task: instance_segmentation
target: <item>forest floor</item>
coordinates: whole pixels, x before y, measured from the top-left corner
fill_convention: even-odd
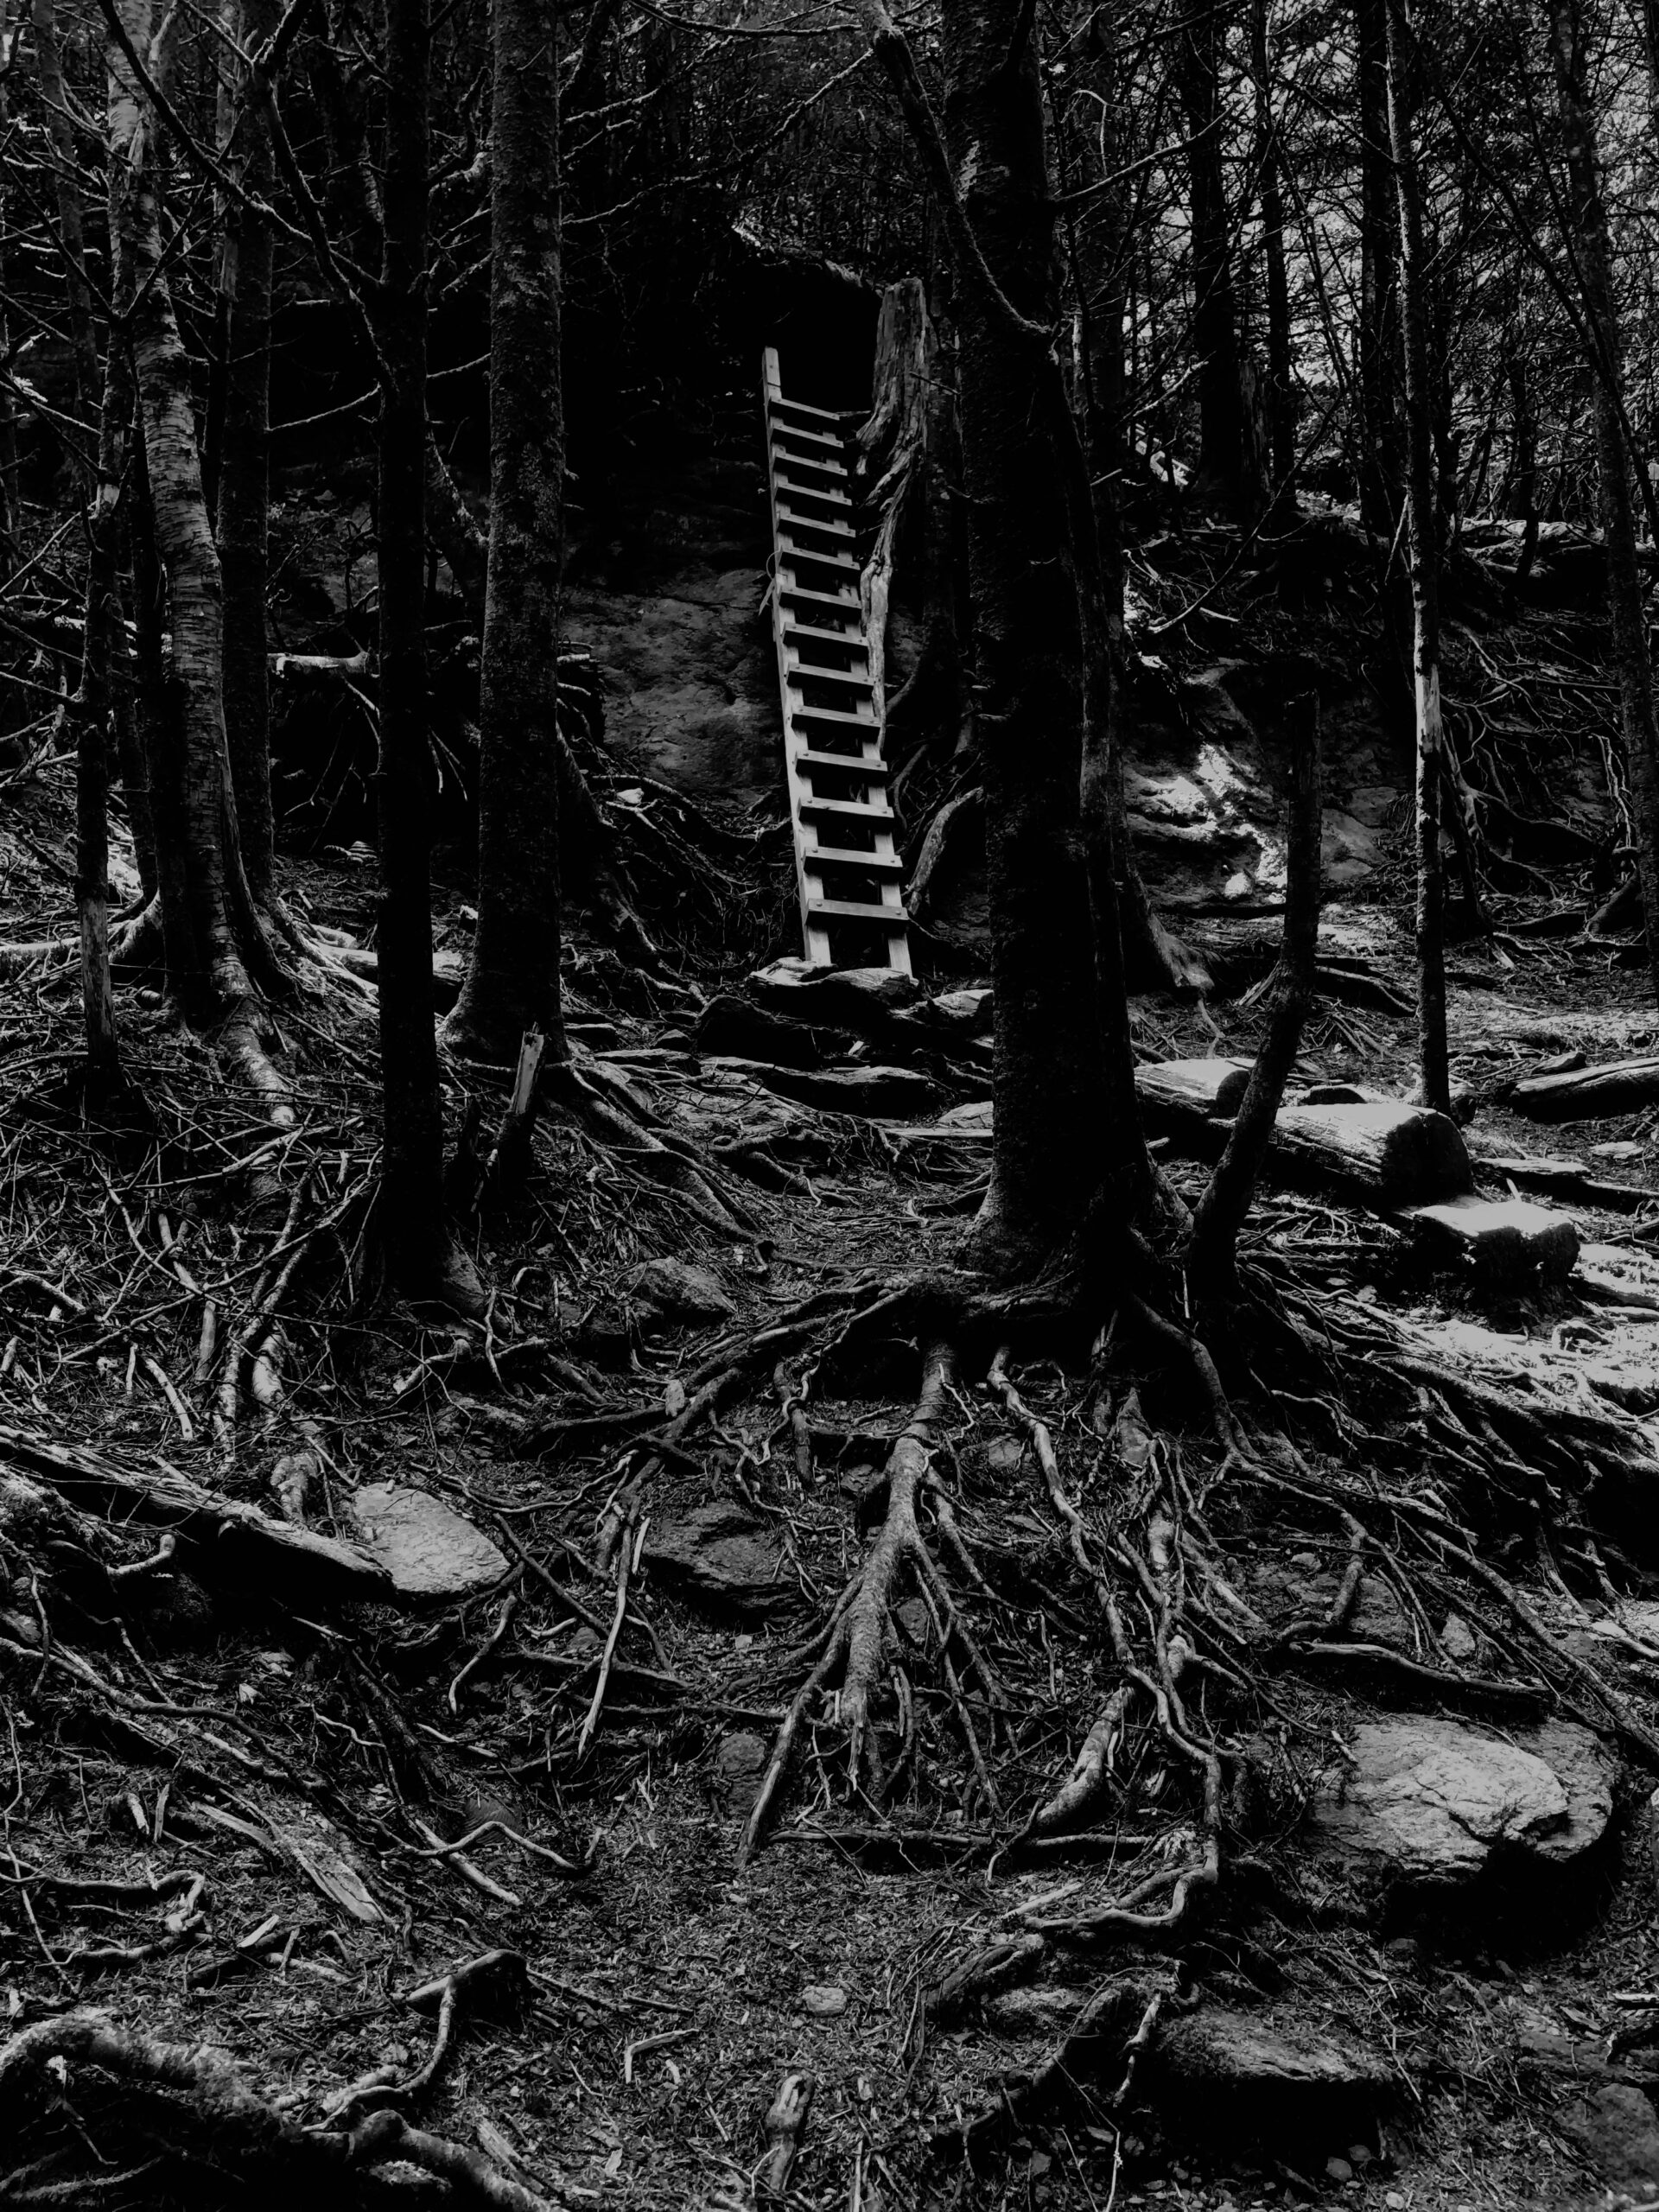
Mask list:
[[[207,2046],[300,2120],[377,2068],[418,2069],[434,2027],[408,1993],[498,1946],[523,1954],[528,1979],[463,2016],[448,2067],[410,2112],[561,2202],[701,2209],[747,2203],[780,2078],[802,2069],[817,2087],[786,2201],[804,2208],[1177,2205],[1235,2212],[1327,2199],[1402,2209],[1599,2204],[1645,2195],[1640,2131],[1606,2088],[1641,2081],[1659,2008],[1650,1774],[1621,1756],[1605,1835],[1573,1864],[1355,1904],[1301,1847],[1301,1815],[1366,1719],[1447,1707],[1384,1669],[1281,1666],[1244,1697],[1210,1691],[1206,1721],[1230,1745],[1269,1745],[1278,1777],[1266,1813],[1230,1799],[1222,1884],[1185,1929],[1181,2002],[1243,2015],[1353,2075],[1186,2086],[1149,2060],[1123,2105],[1085,2073],[962,2159],[962,2132],[1064,2037],[1079,1996],[1169,1952],[1120,1941],[1048,1944],[1034,1986],[927,2028],[922,1998],[950,1962],[1028,1926],[1053,1898],[1098,1901],[1192,1836],[1190,1784],[1147,1751],[1080,1834],[1000,1851],[1065,1773],[1104,1694],[1102,1644],[1025,1434],[964,1369],[940,1457],[989,1590],[956,1586],[1007,1697],[989,1739],[993,1808],[944,1700],[929,1697],[907,1787],[884,1811],[849,1806],[835,1729],[808,1730],[753,1860],[738,1865],[744,1817],[813,1624],[861,1556],[878,1472],[915,1399],[923,1346],[899,1339],[843,1362],[796,1338],[782,1376],[808,1382],[806,1463],[765,1360],[655,1465],[637,1504],[627,1618],[590,1746],[578,1742],[616,1589],[587,1566],[604,1509],[670,1412],[803,1300],[950,1259],[984,1171],[985,1139],[817,1114],[698,1054],[681,1008],[650,1012],[626,970],[578,947],[568,975],[580,1052],[702,1154],[748,1137],[800,1180],[794,1191],[723,1178],[746,1228],[729,1234],[551,1110],[524,1196],[477,1232],[494,1300],[486,1338],[388,1306],[363,1279],[374,1110],[372,1008],[333,999],[277,1015],[301,1118],[273,1133],[143,993],[122,991],[123,1035],[154,1126],[109,1138],[64,1096],[79,1022],[72,969],[15,988],[0,1037],[8,1173],[0,1423],[263,1503],[274,1458],[308,1437],[326,1454],[314,1525],[349,1535],[357,1487],[391,1480],[443,1499],[536,1570],[435,1611],[312,1601],[198,1567],[130,1581],[117,1610],[77,1595],[73,1573],[10,1586],[0,1658],[8,1732],[0,1984],[15,2028],[88,2004],[162,2042]],[[1657,1395],[1652,1309],[1584,1303],[1573,1287],[1486,1295],[1365,1211],[1269,1191],[1251,1216],[1248,1253],[1328,1313],[1382,1311],[1483,1372],[1529,1364],[1572,1389],[1590,1363]],[[1323,1606],[1349,1548],[1328,1513],[1231,1484],[1192,1394],[1154,1363],[1116,1363],[1103,1405],[1074,1347],[1014,1366],[1081,1497],[1135,1479],[1137,1429],[1179,1452],[1239,1590]],[[1455,1074],[1482,1093],[1567,1046],[1615,1058],[1653,1044],[1644,978],[1607,950],[1510,940],[1508,954],[1463,951],[1452,1006]],[[1240,1410],[1313,1468],[1433,1484],[1441,1467],[1408,1392],[1322,1400],[1255,1378]],[[315,1230],[232,1440],[213,1433],[216,1381],[193,1387],[204,1290],[217,1296],[222,1343],[257,1311],[274,1254]],[[1586,1633],[1602,1602],[1576,1568],[1577,1603],[1523,1517],[1491,1550],[1566,1649],[1600,1649],[1635,1711],[1653,1712],[1659,1668]],[[199,2164],[77,2105],[99,2203],[247,2202]],[[65,769],[7,801],[3,933],[24,938],[60,900]],[[1411,1024],[1324,1006],[1298,1076],[1401,1090]],[[1136,1007],[1147,1056],[1252,1049],[1259,1013],[1166,1001]],[[1489,1592],[1453,1567],[1417,1592],[1437,1623],[1450,1591],[1487,1675],[1509,1668]],[[345,856],[294,871],[316,918],[362,925],[368,872]],[[1659,1284],[1645,1217],[1572,1208],[1586,1243],[1621,1248],[1637,1284]],[[1572,1132],[1574,1146],[1624,1144],[1601,1173],[1638,1183],[1652,1166],[1653,1111]],[[0,2202],[51,2202],[61,2128],[20,2141]],[[202,1875],[188,1914],[53,1885]],[[1557,1149],[1488,1096],[1468,1131],[1476,1152]],[[690,1317],[636,1271],[664,1258],[696,1266],[720,1310]],[[1399,986],[1406,953],[1385,890],[1349,916]],[[912,1590],[896,1623],[920,1683],[938,1635]],[[1624,1601],[1659,1598],[1659,1579],[1609,1550]],[[493,1116],[505,1084],[456,1070],[450,1106],[475,1088]],[[48,1665],[35,1605],[77,1664]],[[462,1862],[434,1849],[495,1820]]]

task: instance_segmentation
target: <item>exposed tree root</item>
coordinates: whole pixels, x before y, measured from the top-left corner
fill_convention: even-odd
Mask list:
[[[84,2098],[81,2069],[96,2069],[121,2086],[115,2108],[137,2133],[189,2165],[200,2163],[249,2187],[287,2195],[303,2193],[327,2206],[379,2208],[404,2203],[408,2191],[379,2170],[400,2159],[445,2179],[460,2199],[512,2212],[550,2212],[548,2200],[504,2175],[480,2154],[412,2128],[396,2113],[374,2113],[350,2134],[307,2129],[255,2094],[221,2056],[207,2048],[168,2044],[118,2027],[104,2013],[84,2010],[22,2030],[0,2053],[0,2112],[14,2140],[24,2127],[51,2127],[60,2109],[73,2122],[70,2098]]]
[[[928,1350],[917,1408],[893,1447],[886,1471],[887,1504],[885,1518],[861,1567],[843,1590],[827,1625],[810,1649],[817,1660],[782,1721],[740,1847],[739,1865],[747,1865],[758,1840],[798,1732],[815,1698],[840,1681],[833,1707],[848,1739],[848,1765],[852,1785],[878,1801],[889,1791],[913,1749],[914,1721],[907,1678],[892,1658],[891,1612],[902,1577],[909,1575],[926,1604],[941,1645],[941,1663],[981,1789],[994,1807],[998,1797],[951,1655],[953,1647],[990,1699],[1000,1700],[1002,1687],[967,1629],[921,1528],[918,1502],[928,1484],[939,1424],[947,1405],[955,1365],[954,1350],[941,1341]],[[892,1680],[905,1729],[898,1769],[889,1775],[877,1749],[872,1707],[885,1678]]]

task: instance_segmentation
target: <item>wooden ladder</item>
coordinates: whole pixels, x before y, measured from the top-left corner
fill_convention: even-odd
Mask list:
[[[861,600],[850,438],[842,431],[849,416],[784,399],[776,349],[765,350],[763,396],[774,554],[771,600],[782,705],[786,774],[805,957],[813,965],[868,964],[874,944],[884,944],[887,966],[911,974],[907,925],[883,750],[882,695],[878,671],[873,670]]]

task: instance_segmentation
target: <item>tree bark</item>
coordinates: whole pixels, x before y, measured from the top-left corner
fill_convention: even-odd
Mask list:
[[[1246,441],[1232,249],[1225,195],[1220,73],[1223,11],[1206,3],[1187,16],[1179,30],[1178,79],[1187,124],[1194,351],[1197,357],[1200,425],[1197,485],[1238,510],[1248,501]]]
[[[1250,53],[1254,86],[1267,302],[1268,353],[1268,409],[1270,450],[1275,500],[1294,505],[1295,401],[1291,350],[1291,322],[1285,244],[1285,224],[1279,126],[1273,108],[1268,36],[1268,0],[1251,0]]]
[[[125,659],[119,566],[124,495],[137,395],[131,359],[122,328],[133,303],[133,267],[125,200],[133,187],[127,164],[117,159],[108,166],[111,320],[99,430],[98,477],[87,519],[88,550],[80,685],[73,709],[77,731],[77,829],[76,885],[88,1086],[94,1094],[110,1092],[120,1081],[120,1061],[110,963],[108,805],[110,745],[115,700],[111,670]],[[137,849],[154,870],[145,779],[142,803],[129,791],[129,810]]]
[[[9,575],[19,555],[18,457],[15,412],[10,393],[0,393],[0,579]],[[7,239],[10,228],[8,188],[4,165],[0,163],[0,358],[11,359],[8,303],[11,296]],[[16,33],[10,23],[7,0],[0,0],[0,53],[9,66],[0,69],[0,143],[10,141],[10,63]]]
[[[1420,1096],[1424,1105],[1449,1111],[1440,839],[1441,753],[1444,746],[1440,686],[1440,536],[1427,316],[1421,188],[1413,135],[1414,39],[1402,0],[1386,0],[1389,113],[1399,213],[1399,268],[1408,440],[1407,517],[1413,612],[1416,745],[1415,790],[1416,893]]]
[[[224,432],[217,496],[218,542],[224,588],[224,705],[232,785],[244,866],[254,899],[268,902],[273,889],[274,825],[270,777],[266,601],[269,563],[269,402],[272,240],[269,226],[238,201],[228,205],[221,247],[221,289],[226,296]],[[245,101],[237,140],[241,180],[251,194],[268,198],[275,177],[270,129],[263,104]],[[258,47],[276,26],[276,0],[240,0],[237,12],[244,49]]]
[[[445,1034],[455,1047],[481,1059],[512,1061],[526,1031],[539,1030],[554,1060],[565,1057],[560,988],[559,784],[556,754],[556,647],[563,543],[563,424],[560,374],[560,178],[556,0],[494,0],[492,14],[491,520],[481,672],[478,924],[466,981]]]
[[[86,275],[82,199],[79,185],[79,157],[74,126],[70,118],[62,73],[54,0],[33,0],[32,16],[37,68],[48,132],[54,159],[54,189],[59,229],[57,245],[65,272],[68,328],[79,417],[88,425],[97,417],[104,384],[99,372],[91,291]],[[84,483],[87,471],[79,461],[76,472]]]
[[[1613,289],[1608,220],[1601,188],[1596,130],[1587,99],[1584,30],[1578,0],[1547,0],[1548,24],[1571,189],[1579,279],[1594,359],[1591,361],[1592,402],[1613,652],[1618,677],[1626,765],[1633,802],[1637,868],[1643,890],[1649,963],[1659,993],[1659,739],[1656,736],[1654,698],[1624,421],[1622,336]]]
[[[410,1295],[481,1306],[475,1277],[454,1243],[443,1208],[443,1136],[433,991],[429,865],[431,772],[429,742],[425,621],[426,287],[428,262],[429,29],[427,0],[386,0],[384,57],[386,96],[382,275],[377,323],[384,372],[378,436],[378,564],[379,591],[380,745],[377,777],[381,885],[377,937],[384,1146],[377,1216],[389,1270],[397,1287]]]
[[[973,1239],[978,1257],[999,1273],[1030,1273],[1072,1239],[1100,1185],[1098,1111],[1103,1074],[1094,1003],[1088,889],[1078,852],[1081,716],[1079,626],[1060,558],[1069,536],[1061,483],[1032,394],[1033,362],[969,272],[957,272],[964,473],[992,924],[995,1113],[991,1185]],[[1058,276],[1038,76],[1029,40],[1010,67],[1020,19],[1018,0],[960,0],[944,16],[944,143],[964,213],[1003,296],[1033,322],[1052,322]]]
[[[1361,175],[1361,284],[1357,365],[1360,405],[1359,500],[1366,528],[1385,550],[1393,543],[1399,519],[1403,476],[1395,405],[1399,340],[1395,241],[1397,222],[1390,172],[1391,156],[1387,92],[1386,0],[1355,0]]]
[[[1286,909],[1274,1010],[1224,1154],[1194,1215],[1187,1259],[1188,1271],[1203,1294],[1229,1294],[1235,1288],[1236,1243],[1270,1145],[1285,1087],[1290,1077],[1314,993],[1321,889],[1322,773],[1319,702],[1311,694],[1289,704],[1293,741],[1293,787],[1290,802]]]
[[[251,960],[264,979],[276,972],[243,870],[227,753],[223,702],[224,635],[222,578],[202,489],[188,359],[174,310],[162,242],[157,175],[156,124],[119,50],[110,53],[111,159],[128,170],[112,200],[125,230],[119,249],[131,257],[136,296],[130,331],[143,436],[144,467],[156,550],[165,575],[170,640],[165,672],[168,710],[152,720],[151,729],[175,734],[177,742],[159,744],[149,765],[161,874],[162,918],[168,984],[188,1020],[204,1027],[235,1017],[234,1045],[250,1077],[270,1092],[280,1089],[251,1034]],[[150,0],[123,0],[123,22],[155,82],[166,85],[172,16],[152,46]]]

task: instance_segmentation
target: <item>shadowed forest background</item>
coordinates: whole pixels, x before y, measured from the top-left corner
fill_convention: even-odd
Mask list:
[[[1622,2207],[1659,2199],[1659,783],[1649,606],[1659,562],[1659,5],[1400,0],[948,0],[909,10],[603,0],[0,0],[0,2204],[190,2208],[246,2203],[838,2207]]]

